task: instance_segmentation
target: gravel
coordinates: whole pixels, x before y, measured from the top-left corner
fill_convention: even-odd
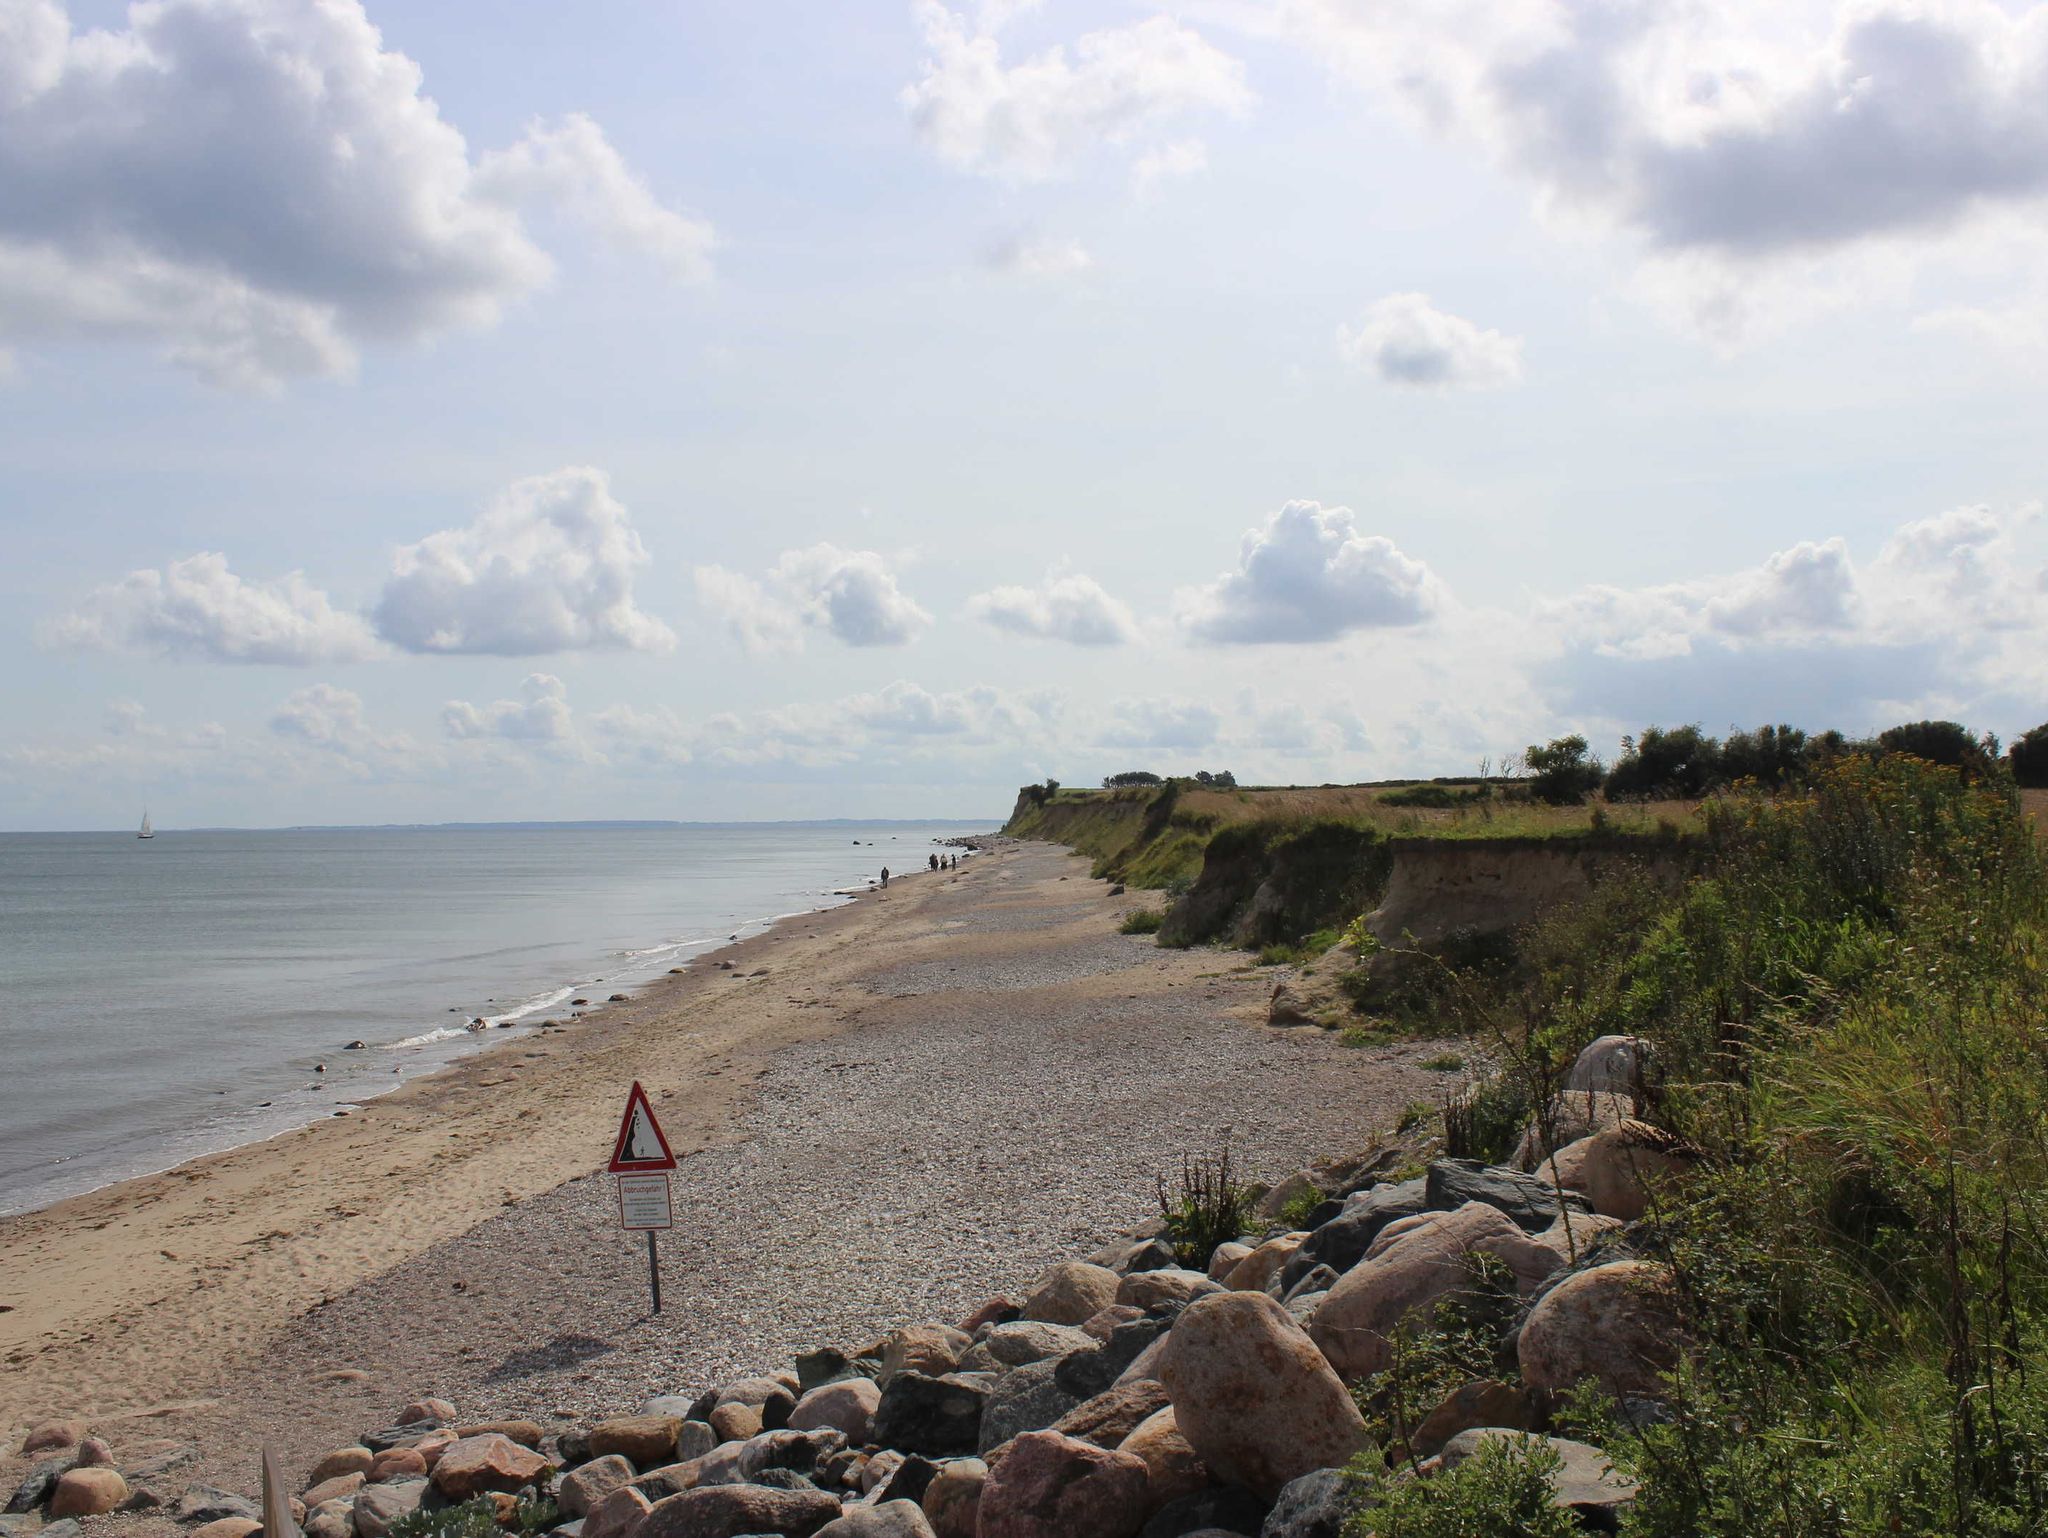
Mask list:
[[[722,1378],[787,1367],[796,1353],[826,1344],[853,1350],[900,1323],[959,1318],[996,1291],[1020,1297],[1037,1273],[1157,1214],[1154,1179],[1229,1136],[1240,1167],[1271,1179],[1322,1156],[1354,1150],[1442,1081],[1415,1065],[1444,1044],[1350,1050],[1319,1030],[1274,1031],[1254,1024],[1268,984],[1234,953],[1168,951],[1112,933],[1120,910],[1095,883],[1057,884],[1081,866],[1049,846],[1024,845],[935,911],[931,957],[872,975],[844,1033],[785,1052],[761,1078],[738,1139],[686,1157],[675,1179],[677,1228],[660,1239],[665,1312],[650,1317],[645,1240],[619,1232],[611,1178],[586,1175],[447,1240],[310,1313],[242,1373],[214,1442],[264,1430],[305,1459],[354,1433],[372,1403],[393,1408],[419,1393],[446,1396],[467,1413],[575,1417],[626,1412],[652,1394],[691,1394]],[[294,1394],[315,1372],[338,1364],[367,1371],[365,1392],[311,1413]]]

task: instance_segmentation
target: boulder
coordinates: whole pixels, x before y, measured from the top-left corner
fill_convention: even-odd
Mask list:
[[[936,1538],[975,1538],[981,1492],[989,1471],[986,1464],[977,1458],[960,1458],[943,1464],[927,1488],[921,1502],[921,1508]]]
[[[761,1410],[757,1406],[734,1402],[715,1406],[709,1413],[709,1425],[722,1442],[747,1440],[761,1433],[764,1428]]]
[[[1172,1501],[1205,1488],[1210,1482],[1208,1470],[1179,1431],[1174,1411],[1169,1404],[1144,1420],[1119,1445],[1119,1450],[1139,1458],[1147,1466],[1147,1513],[1148,1517]]]
[[[816,1351],[800,1354],[796,1359],[799,1395],[824,1384],[862,1375],[842,1352],[832,1348],[822,1348]]]
[[[474,1423],[454,1428],[457,1440],[492,1435],[499,1435],[529,1449],[537,1448],[544,1434],[543,1428],[533,1421],[524,1419],[509,1419]]]
[[[1547,1138],[1540,1122],[1534,1120],[1526,1130],[1510,1162],[1518,1169],[1531,1170],[1551,1151],[1631,1118],[1636,1110],[1631,1096],[1596,1091],[1592,1092],[1564,1092],[1554,1096],[1548,1107],[1549,1132]]]
[[[1182,1435],[1216,1479],[1244,1486],[1270,1500],[1290,1480],[1315,1469],[1343,1464],[1371,1444],[1351,1395],[1302,1329],[1277,1302],[1256,1293],[1230,1293],[1196,1300],[1181,1316],[1168,1339],[1160,1371]]]
[[[707,1421],[687,1419],[680,1423],[677,1434],[676,1460],[680,1463],[703,1457],[719,1445],[720,1438],[715,1430]]]
[[[727,1484],[690,1490],[655,1503],[635,1529],[635,1538],[741,1538],[745,1535],[780,1535],[784,1538],[808,1538],[842,1513],[839,1500],[822,1490],[786,1490],[752,1484]]]
[[[1526,1174],[1505,1168],[1487,1166],[1476,1160],[1444,1159],[1429,1164],[1425,1180],[1425,1199],[1428,1210],[1450,1211],[1477,1201],[1502,1212],[1527,1232],[1539,1232],[1550,1227],[1564,1212],[1589,1210],[1584,1199]]]
[[[582,1519],[601,1501],[615,1490],[630,1484],[637,1474],[634,1464],[622,1454],[607,1454],[592,1459],[562,1477],[555,1486],[558,1508],[569,1519]]]
[[[1078,1328],[1095,1341],[1107,1341],[1119,1326],[1132,1322],[1144,1316],[1145,1310],[1130,1305],[1114,1304],[1097,1312]]]
[[[787,1430],[763,1433],[744,1442],[724,1444],[697,1461],[641,1476],[634,1483],[653,1497],[658,1490],[662,1497],[692,1487],[758,1481],[771,1469],[786,1469],[807,1475],[823,1461],[844,1448],[846,1439],[837,1431],[823,1428],[805,1432]]]
[[[1322,1192],[1313,1175],[1308,1170],[1298,1170],[1267,1189],[1257,1202],[1253,1210],[1256,1217],[1268,1223],[1276,1223],[1290,1206],[1306,1200],[1320,1200]]]
[[[964,1370],[1001,1371],[1035,1361],[1092,1348],[1098,1341],[1078,1327],[1022,1320],[993,1326],[961,1358],[958,1365]]]
[[[78,1443],[74,1467],[115,1467],[116,1461],[112,1448],[103,1438],[88,1436]]]
[[[1581,1050],[1564,1080],[1564,1091],[1615,1093],[1633,1098],[1640,1094],[1648,1052],[1647,1043],[1636,1037],[1612,1034],[1600,1037]]]
[[[1327,1468],[1308,1473],[1288,1483],[1279,1493],[1259,1532],[1259,1538],[1343,1538],[1347,1520],[1363,1503],[1367,1485],[1365,1479],[1338,1468]]]
[[[1395,1184],[1382,1184],[1347,1198],[1341,1215],[1314,1229],[1301,1247],[1295,1262],[1305,1272],[1316,1264],[1327,1265],[1341,1274],[1355,1266],[1381,1231],[1392,1222],[1426,1211],[1426,1179],[1421,1177]]]
[[[1587,1142],[1579,1170],[1585,1192],[1595,1212],[1631,1222],[1644,1216],[1659,1189],[1689,1171],[1697,1161],[1696,1152],[1674,1136],[1645,1122],[1629,1120],[1595,1133]]]
[[[1670,1271],[1653,1261],[1627,1260],[1594,1267],[1569,1276],[1538,1299],[1519,1333],[1517,1352],[1523,1383],[1534,1394],[1559,1394],[1590,1377],[1618,1399],[1663,1397],[1662,1375],[1677,1366],[1683,1342]]]
[[[260,1510],[254,1500],[213,1487],[194,1485],[184,1491],[176,1505],[176,1517],[180,1522],[188,1524],[203,1524],[232,1515],[260,1520]]]
[[[1237,1263],[1249,1256],[1253,1250],[1253,1246],[1233,1240],[1220,1243],[1212,1252],[1207,1269],[1207,1274],[1212,1280],[1221,1281]]]
[[[1418,1460],[1436,1456],[1453,1437],[1470,1429],[1487,1427],[1520,1430],[1532,1430],[1538,1417],[1535,1406],[1521,1389],[1493,1380],[1477,1380],[1461,1385],[1429,1412],[1416,1427],[1409,1440],[1410,1451]]]
[[[1278,1276],[1286,1265],[1302,1248],[1310,1236],[1306,1231],[1297,1231],[1278,1236],[1263,1242],[1226,1274],[1221,1284],[1227,1290],[1261,1292]]]
[[[1450,1212],[1425,1214],[1385,1233],[1368,1256],[1341,1277],[1316,1310],[1308,1332],[1332,1365],[1349,1381],[1383,1370],[1389,1361],[1394,1331],[1425,1322],[1429,1309],[1439,1301],[1471,1285],[1470,1255],[1487,1254],[1506,1263],[1524,1295],[1565,1265],[1564,1255],[1544,1238],[1533,1238],[1509,1217],[1490,1205],[1474,1202]]]
[[[262,1532],[262,1524],[250,1518],[226,1517],[191,1530],[186,1538],[251,1538]]]
[[[1551,1475],[1552,1503],[1609,1532],[1619,1526],[1622,1514],[1634,1503],[1638,1485],[1632,1477],[1615,1470],[1602,1450],[1586,1443],[1501,1428],[1485,1428],[1462,1431],[1447,1444],[1440,1455],[1443,1469],[1455,1468],[1489,1442],[1502,1439],[1521,1444],[1546,1446],[1560,1458],[1560,1467]]]
[[[400,1411],[398,1419],[401,1424],[426,1423],[437,1426],[451,1424],[456,1420],[456,1411],[451,1402],[435,1397],[427,1397],[410,1402]]]
[[[882,1446],[933,1457],[970,1454],[979,1450],[983,1414],[992,1394],[988,1385],[976,1375],[950,1374],[935,1377],[907,1369],[891,1378],[883,1388],[872,1421],[872,1438]]]
[[[983,1454],[1023,1432],[1048,1428],[1087,1397],[1061,1386],[1056,1375],[1062,1359],[1049,1359],[1019,1367],[996,1381],[989,1393],[982,1415],[976,1452]]]
[[[1180,1263],[1176,1250],[1163,1236],[1155,1235],[1124,1247],[1108,1265],[1121,1276],[1151,1270],[1177,1267]]]
[[[96,1466],[70,1469],[58,1476],[47,1507],[47,1515],[53,1519],[101,1515],[113,1511],[129,1498],[129,1489],[121,1474],[113,1468]]]
[[[345,1500],[337,1500],[312,1509],[302,1526],[305,1538],[353,1538],[353,1524],[351,1504]]]
[[[20,1449],[21,1455],[32,1458],[39,1454],[75,1447],[88,1436],[89,1426],[84,1420],[72,1419],[46,1422],[36,1426],[25,1437]]]
[[[983,1325],[1009,1322],[1018,1318],[1021,1311],[1020,1306],[1008,1297],[999,1295],[986,1301],[962,1321],[959,1328],[971,1336]]]
[[[1045,1431],[1020,1434],[1009,1453],[986,1477],[979,1506],[976,1538],[1133,1538],[1145,1518],[1146,1466],[1138,1457]]]
[[[352,1506],[352,1523],[356,1538],[385,1538],[393,1523],[418,1509],[429,1487],[424,1479],[399,1484],[367,1485],[358,1492]]]
[[[29,1512],[46,1504],[59,1478],[73,1466],[73,1460],[67,1455],[40,1462],[27,1471],[17,1485],[5,1508],[5,1514],[20,1514]]]
[[[1055,1377],[1060,1386],[1078,1401],[1098,1394],[1120,1381],[1143,1376],[1157,1377],[1157,1372],[1140,1373],[1133,1370],[1136,1361],[1169,1331],[1180,1309],[1162,1305],[1162,1310],[1116,1328],[1108,1339],[1090,1351],[1072,1353],[1056,1360]]]
[[[915,1371],[930,1377],[937,1377],[957,1369],[962,1357],[974,1343],[969,1335],[942,1324],[931,1323],[900,1328],[890,1333],[883,1341],[881,1382],[885,1384],[900,1372]]]
[[[1584,1193],[1586,1189],[1586,1160],[1595,1145],[1595,1137],[1588,1136],[1567,1144],[1537,1161],[1532,1172],[1536,1179],[1572,1191]]]
[[[905,1500],[915,1503],[921,1502],[924,1492],[941,1467],[939,1463],[919,1455],[911,1455],[903,1459],[885,1481],[873,1491],[873,1501],[877,1503]]]
[[[365,1472],[358,1471],[332,1477],[312,1486],[302,1493],[302,1500],[310,1510],[335,1501],[348,1501],[366,1483]]]
[[[1114,1386],[1074,1407],[1049,1429],[1105,1448],[1117,1448],[1144,1420],[1168,1407],[1169,1399],[1163,1385],[1155,1380],[1139,1380]]]
[[[905,1499],[892,1499],[870,1506],[857,1507],[818,1530],[818,1538],[934,1538],[933,1531],[920,1506],[915,1502]]]
[[[1156,1513],[1142,1527],[1139,1538],[1194,1538],[1201,1534],[1222,1534],[1245,1538],[1258,1533],[1269,1504],[1243,1488],[1214,1486],[1176,1498]]]
[[[1276,1027],[1290,1027],[1318,1024],[1312,1003],[1290,978],[1279,978],[1274,983],[1268,1000],[1266,1024]]]
[[[1185,1304],[1200,1296],[1223,1290],[1219,1284],[1200,1272],[1177,1268],[1165,1268],[1128,1274],[1119,1284],[1115,1298],[1117,1304],[1148,1310],[1167,1302]]]
[[[325,1454],[313,1466],[306,1477],[306,1488],[311,1488],[331,1479],[353,1473],[368,1474],[374,1464],[376,1456],[370,1449],[358,1445],[340,1448]]]
[[[375,1454],[369,1470],[368,1478],[371,1483],[391,1482],[423,1477],[428,1473],[428,1466],[425,1457],[414,1448],[393,1448]]]
[[[455,1502],[488,1491],[514,1492],[534,1482],[550,1466],[545,1458],[504,1434],[494,1432],[462,1437],[446,1448],[435,1463],[431,1479],[437,1491]]]
[[[680,1417],[664,1415],[637,1415],[604,1421],[591,1428],[588,1434],[589,1450],[594,1459],[617,1455],[643,1470],[677,1461],[677,1436],[683,1421]]]
[[[1120,1279],[1116,1271],[1084,1262],[1070,1261],[1056,1264],[1041,1276],[1023,1304],[1022,1319],[1077,1326],[1101,1309],[1115,1302]]]
[[[827,1427],[843,1433],[851,1444],[863,1445],[869,1442],[875,1414],[883,1392],[873,1380],[856,1377],[814,1387],[798,1401],[789,1418],[789,1429],[804,1431]]]
[[[613,1491],[597,1502],[583,1518],[582,1538],[631,1538],[651,1507],[645,1495],[635,1488],[626,1487]]]

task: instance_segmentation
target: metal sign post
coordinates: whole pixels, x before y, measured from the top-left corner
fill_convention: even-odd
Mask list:
[[[656,1120],[644,1089],[636,1080],[631,1089],[609,1168],[616,1177],[622,1229],[646,1232],[653,1313],[662,1311],[656,1233],[674,1227],[669,1174],[678,1164]]]

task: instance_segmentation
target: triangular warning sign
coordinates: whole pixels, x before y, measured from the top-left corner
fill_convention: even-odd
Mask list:
[[[655,1118],[648,1097],[637,1080],[632,1086],[609,1167],[611,1173],[631,1173],[675,1170],[677,1163]]]

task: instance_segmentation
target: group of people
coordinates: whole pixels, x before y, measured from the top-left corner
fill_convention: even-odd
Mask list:
[[[928,856],[928,868],[932,873],[957,869],[958,855],[941,856],[935,853]],[[880,871],[879,884],[882,888],[888,887],[891,877],[891,871],[886,866]]]

